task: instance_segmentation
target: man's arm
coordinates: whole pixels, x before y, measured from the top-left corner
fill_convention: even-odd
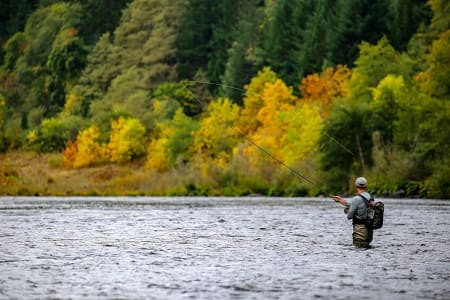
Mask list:
[[[344,207],[348,207],[348,205],[347,201],[343,198],[342,197],[333,195],[333,196],[330,197],[334,200],[334,201],[339,203],[343,205]]]
[[[347,218],[348,216],[348,214],[350,206],[347,201],[343,198],[339,196],[334,196],[334,195],[330,197],[336,202],[339,203],[345,207],[344,209],[344,213],[347,214]]]

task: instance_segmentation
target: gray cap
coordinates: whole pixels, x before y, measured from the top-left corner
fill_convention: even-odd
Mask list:
[[[356,187],[365,188],[367,187],[367,179],[363,177],[358,177],[355,181],[355,185]]]

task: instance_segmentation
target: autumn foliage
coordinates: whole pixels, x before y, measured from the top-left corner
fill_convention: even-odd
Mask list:
[[[112,121],[109,143],[104,143],[100,142],[100,129],[96,126],[92,126],[80,132],[74,142],[70,141],[63,152],[64,160],[64,164],[69,167],[79,168],[80,167],[86,167],[107,162],[119,162],[117,163],[129,162],[141,156],[145,153],[145,129],[141,123],[136,119],[126,119],[121,116],[118,120]]]

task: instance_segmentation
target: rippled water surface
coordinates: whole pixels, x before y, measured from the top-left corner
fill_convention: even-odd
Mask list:
[[[346,220],[341,207],[329,199],[217,198],[4,198],[0,199],[0,299],[81,299],[308,299],[312,298],[357,299],[450,299],[450,201],[382,199],[385,204],[385,226],[376,231],[371,250],[356,249],[351,244],[351,223]]]

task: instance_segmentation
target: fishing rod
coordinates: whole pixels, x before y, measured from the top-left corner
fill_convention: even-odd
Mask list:
[[[310,180],[306,177],[294,169],[290,167],[282,161],[278,159],[265,149],[260,146],[253,141],[249,138],[245,136],[243,137],[250,143],[267,155],[274,160],[280,164],[288,169],[292,173],[299,178],[303,179],[313,185],[315,185],[315,183]]]
[[[272,154],[268,151],[256,143],[245,134],[240,131],[239,132],[243,137],[243,138],[258,149],[264,153],[269,157],[284,167],[297,177],[308,182],[313,185],[316,185],[313,181],[309,179],[296,170],[290,167],[285,163],[281,160],[277,158]],[[184,82],[193,83],[210,84],[218,86],[221,86],[243,92],[244,95],[246,95],[246,90],[222,84],[213,82],[201,81],[180,81],[180,83],[189,93],[201,106],[203,109],[204,104],[200,101],[184,83]]]

